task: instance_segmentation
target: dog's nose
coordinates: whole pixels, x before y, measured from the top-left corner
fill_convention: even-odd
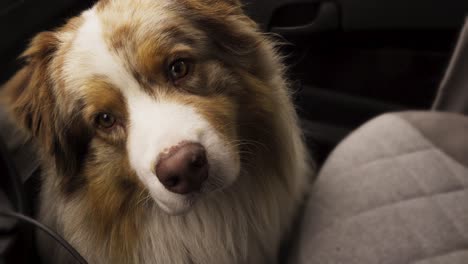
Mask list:
[[[196,143],[188,143],[190,144],[185,144],[179,147],[173,147],[166,155],[162,156],[156,166],[156,174],[161,183],[165,186],[165,188],[172,192],[180,194],[186,194],[200,190],[202,183],[208,178],[208,165],[205,148],[201,145]]]

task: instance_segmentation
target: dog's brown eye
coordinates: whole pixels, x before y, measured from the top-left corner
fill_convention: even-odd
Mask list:
[[[101,113],[97,115],[96,119],[96,123],[100,128],[104,128],[107,129],[111,128],[115,125],[116,121],[115,117],[110,114],[106,113]]]
[[[182,60],[177,60],[170,65],[169,68],[169,75],[172,80],[173,81],[177,81],[185,77],[189,74],[190,70],[190,66],[191,66],[189,62],[181,59]]]

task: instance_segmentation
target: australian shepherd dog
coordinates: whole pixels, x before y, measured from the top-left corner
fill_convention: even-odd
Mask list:
[[[284,68],[273,43],[243,11],[237,0],[103,0],[55,30],[38,34],[23,54],[24,66],[1,90],[12,117],[36,143],[43,168],[39,219],[62,235],[91,263],[229,264],[234,263],[275,263],[281,241],[290,226],[307,186],[310,169],[307,152],[284,75]],[[72,263],[66,253],[53,243],[40,240],[39,245],[47,263]]]

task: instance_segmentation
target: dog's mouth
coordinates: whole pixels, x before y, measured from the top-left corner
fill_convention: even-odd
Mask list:
[[[198,192],[194,192],[183,196],[184,197],[178,197],[177,199],[165,200],[161,200],[156,198],[155,200],[160,209],[161,209],[165,212],[170,215],[181,215],[187,213],[200,198],[201,195],[202,197],[202,193]]]
[[[153,197],[160,209],[171,215],[179,215],[184,214],[190,211],[196,203],[201,202],[207,197],[214,195],[224,189],[229,187],[230,184],[223,183],[223,181],[217,177],[209,177],[202,185],[200,189],[186,194],[177,194],[173,193],[169,196],[162,196]]]

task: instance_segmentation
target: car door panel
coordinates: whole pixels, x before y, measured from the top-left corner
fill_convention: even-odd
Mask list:
[[[447,2],[438,0],[378,0],[250,0],[245,5],[246,12],[261,25],[262,29],[272,33],[284,44],[281,48],[288,66],[288,75],[294,85],[295,96],[311,146],[321,159],[349,132],[373,117],[386,112],[410,109],[429,109],[435,97],[437,88],[448,62],[460,29],[468,12],[468,1],[460,0]]]

